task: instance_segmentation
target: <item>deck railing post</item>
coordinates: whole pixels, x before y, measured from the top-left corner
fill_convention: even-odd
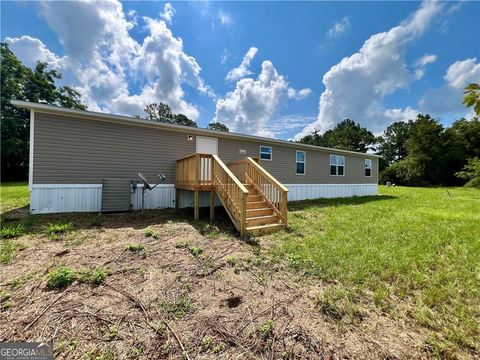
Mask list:
[[[247,229],[246,213],[247,201],[247,197],[248,193],[242,193],[241,210],[240,208],[241,213],[241,217],[240,215],[241,221],[241,234],[240,234],[242,239],[246,239],[247,232],[246,227]]]

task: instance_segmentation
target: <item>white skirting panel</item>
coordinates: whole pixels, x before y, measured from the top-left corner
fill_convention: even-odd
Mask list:
[[[101,184],[46,184],[42,185],[33,185],[30,194],[30,211],[35,214],[69,212],[96,212],[100,211],[101,205]]]
[[[288,201],[294,201],[310,199],[323,198],[352,197],[350,196],[368,196],[377,194],[378,186],[377,184],[287,184],[285,185],[289,190],[288,197]]]
[[[160,184],[152,190],[145,192],[145,208],[148,209],[167,208],[171,208],[175,207],[175,188],[174,184]],[[132,208],[135,210],[140,210],[142,202],[142,185],[139,185],[134,193],[132,194],[131,199]]]
[[[40,185],[33,185],[30,195],[30,211],[35,214],[73,212],[101,212],[102,184],[42,184]],[[175,207],[175,188],[174,184],[160,184],[152,190],[145,193],[145,209],[171,208]],[[179,196],[180,207],[192,207],[194,198],[192,191],[181,190]],[[131,194],[131,199],[132,209],[137,210],[141,209],[142,196],[141,185],[139,185],[134,193]],[[200,206],[209,206],[210,202],[210,196],[209,192],[200,192]],[[217,197],[216,202],[217,207],[222,205]]]
[[[70,212],[101,212],[102,184],[45,184],[43,185],[32,185],[30,196],[30,211],[35,214]],[[309,199],[376,195],[378,186],[374,184],[289,184],[285,186],[289,189],[288,200],[293,201]],[[174,184],[160,184],[154,190],[145,192],[145,205],[147,209],[170,208],[175,207],[175,189]],[[193,191],[181,190],[179,196],[179,204],[180,208],[193,206]],[[134,210],[141,209],[141,185],[131,196],[131,203]],[[210,206],[210,192],[200,192],[200,206]],[[220,206],[222,202],[216,197],[216,205]]]

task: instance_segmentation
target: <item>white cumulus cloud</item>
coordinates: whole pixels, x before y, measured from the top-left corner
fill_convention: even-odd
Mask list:
[[[436,62],[438,56],[430,54],[427,54],[423,56],[416,60],[415,65],[416,68],[414,74],[415,79],[422,79],[425,74],[425,67],[429,64]]]
[[[148,104],[154,102],[164,102],[169,104],[175,112],[183,113],[195,120],[198,116],[198,111],[194,105],[186,101],[184,87],[189,86],[204,94],[214,96],[213,92],[204,82],[200,75],[201,69],[195,58],[185,53],[182,39],[175,37],[166,24],[171,21],[175,9],[168,2],[157,20],[149,17],[138,18],[135,12],[130,11],[127,18],[121,3],[115,0],[74,2],[39,2],[40,13],[57,35],[64,49],[65,55],[60,57],[47,48],[40,40],[26,36],[7,39],[11,47],[25,64],[31,64],[38,60],[47,61],[54,67],[60,67],[64,76],[63,82],[77,89],[90,110],[98,110],[130,115],[143,113],[143,108]],[[148,34],[139,42],[130,35],[129,31],[134,28],[139,19]],[[139,90],[129,90],[129,83],[138,84]]]
[[[242,78],[248,75],[251,75],[252,73],[249,68],[251,62],[259,50],[255,47],[250,47],[249,49],[243,58],[241,64],[237,67],[229,71],[226,76],[226,80],[230,81],[234,81]]]
[[[351,26],[349,18],[345,16],[340,20],[333,25],[332,28],[329,29],[326,34],[328,37],[333,38],[337,37],[346,32],[350,27]]]
[[[175,11],[174,7],[169,3],[166,3],[164,7],[164,8],[163,12],[160,13],[160,17],[168,23],[171,24]]]
[[[392,117],[399,118],[405,114],[414,113],[409,109],[385,109],[382,103],[385,96],[391,94],[400,89],[407,88],[415,79],[415,75],[409,72],[405,59],[405,55],[408,45],[415,39],[422,35],[442,9],[444,5],[437,2],[425,1],[410,17],[399,25],[386,32],[375,34],[368,39],[357,53],[343,59],[329,70],[323,77],[324,91],[321,95],[319,105],[319,114],[316,121],[310,124],[297,134],[296,138],[306,135],[317,129],[323,132],[333,127],[347,117],[351,118],[375,132],[379,132],[392,121]]]
[[[281,120],[273,120],[279,105],[281,99],[295,98],[299,99],[309,95],[311,89],[303,89],[298,91],[290,87],[284,76],[280,75],[271,62],[267,60],[262,63],[261,71],[257,78],[246,77],[238,80],[234,90],[227,93],[224,97],[217,100],[216,105],[216,109],[214,121],[218,121],[224,123],[233,131],[269,137],[273,137],[286,132],[285,121]],[[301,126],[305,125],[307,121],[303,121]],[[297,120],[295,128],[299,128]]]
[[[439,88],[427,90],[420,100],[420,111],[427,112],[436,116],[440,116],[447,114],[458,114],[468,112],[463,103],[463,93],[464,87],[473,82],[479,83],[480,79],[480,63],[477,63],[477,58],[470,58],[456,62],[449,66],[444,77],[444,84]]]

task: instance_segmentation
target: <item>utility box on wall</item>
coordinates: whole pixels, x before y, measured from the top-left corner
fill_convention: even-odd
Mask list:
[[[130,179],[114,178],[106,178],[102,180],[102,203],[101,212],[116,212],[129,211],[131,208],[131,183]]]

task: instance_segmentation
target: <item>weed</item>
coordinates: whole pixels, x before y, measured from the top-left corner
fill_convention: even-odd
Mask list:
[[[199,255],[203,253],[203,249],[201,247],[197,246],[191,246],[190,248],[189,246],[189,251],[194,257],[198,257]]]
[[[202,351],[206,352],[207,351],[211,349],[213,347],[214,343],[213,339],[209,336],[204,336],[202,339],[201,345]]]
[[[102,283],[107,277],[108,275],[108,271],[101,267],[99,267],[93,270],[85,270],[78,272],[78,278],[79,282],[84,283],[86,283],[94,285],[98,285]]]
[[[217,237],[220,233],[220,231],[217,225],[208,223],[203,223],[200,225],[200,229],[199,232],[204,236],[208,238],[213,238]]]
[[[257,244],[252,246],[252,251],[255,256],[260,256],[261,254],[261,246]]]
[[[144,235],[147,237],[151,237],[158,240],[159,236],[158,232],[151,228],[146,228],[144,231]]]
[[[57,236],[68,232],[72,229],[72,224],[71,222],[67,223],[63,222],[59,222],[54,224],[50,223],[46,226],[45,230],[45,234],[56,240]]]
[[[178,242],[175,244],[175,248],[181,249],[185,249],[189,247],[189,246],[188,242],[184,242],[184,241],[182,242]]]
[[[128,244],[125,248],[126,251],[137,252],[141,252],[145,251],[145,246],[141,244]]]
[[[165,301],[160,302],[160,309],[169,314],[176,320],[183,318],[186,314],[194,310],[194,306],[190,299],[184,294],[178,298],[171,302]]]
[[[234,255],[230,255],[226,257],[226,260],[227,264],[233,267],[235,267],[238,262],[237,256],[236,258]]]
[[[14,241],[10,239],[3,239],[0,243],[0,263],[4,264],[8,264],[13,260],[14,256],[17,251],[20,251],[26,248],[26,245],[22,243]]]
[[[11,295],[10,293],[3,290],[0,290],[0,311],[4,311],[8,309],[12,306],[11,299]]]
[[[216,354],[222,352],[225,348],[225,344],[222,342],[217,343],[212,349],[212,352]]]
[[[23,234],[25,230],[25,225],[23,224],[19,224],[15,226],[2,226],[0,230],[0,239],[4,239],[13,238],[17,237]]]
[[[118,328],[114,325],[110,326],[109,326],[107,330],[106,335],[107,336],[109,340],[111,340],[115,339],[118,335]]]
[[[115,353],[110,349],[109,348],[101,350],[97,348],[93,348],[84,354],[84,358],[87,360],[115,360]]]
[[[60,355],[64,356],[67,358],[75,351],[78,344],[78,340],[75,338],[71,338],[67,341],[62,341],[54,343],[54,358],[60,357]]]
[[[354,292],[345,290],[341,288],[329,287],[322,294],[318,295],[314,301],[316,306],[328,317],[336,321],[347,320],[351,322],[362,318],[362,314],[355,303]]]
[[[273,320],[268,320],[268,321],[260,326],[259,331],[260,336],[265,340],[269,338],[273,333]]]
[[[49,272],[47,276],[47,283],[50,288],[61,288],[65,287],[69,285],[75,281],[77,276],[76,272],[71,268],[64,266],[58,268]]]

